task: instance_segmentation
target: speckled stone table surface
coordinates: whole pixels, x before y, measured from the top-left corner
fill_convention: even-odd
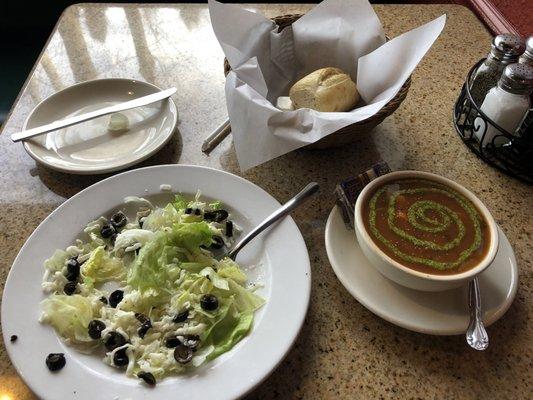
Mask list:
[[[343,148],[319,151],[299,150],[243,173],[239,171],[231,139],[227,138],[209,157],[200,152],[201,142],[226,116],[222,67],[223,55],[211,29],[206,5],[132,5],[80,4],[68,8],[63,14],[12,110],[0,137],[0,292],[13,261],[24,241],[44,218],[66,199],[104,176],[71,176],[51,171],[37,165],[24,151],[21,145],[11,143],[8,135],[20,129],[24,120],[36,104],[53,93],[77,82],[103,77],[130,77],[152,82],[162,87],[177,86],[178,92],[174,97],[181,117],[175,137],[164,149],[139,166],[169,163],[198,164],[230,171],[256,183],[281,201],[288,199],[297,188],[314,179],[321,185],[320,195],[295,212],[294,217],[303,234],[309,250],[313,275],[311,303],[305,325],[294,347],[279,367],[250,397],[256,399],[331,398],[354,399],[385,398],[416,399],[523,399],[532,397],[532,272],[533,189],[492,169],[476,158],[459,140],[452,125],[452,108],[468,68],[487,52],[491,38],[477,18],[464,7],[453,5],[384,5],[375,7],[388,35],[393,37],[446,13],[448,18],[445,30],[415,72],[408,97],[395,114],[359,142]],[[359,172],[381,158],[387,160],[393,169],[416,169],[440,174],[467,186],[488,206],[514,247],[520,270],[520,283],[516,299],[504,317],[488,329],[492,341],[487,352],[477,352],[468,348],[463,337],[436,337],[414,333],[390,324],[372,314],[349,295],[336,278],[329,264],[324,245],[325,222],[334,202],[333,187],[342,178]],[[33,399],[33,395],[12,367],[4,348],[11,343],[0,343],[0,400]],[[307,11],[310,5],[254,5],[249,7],[270,16]]]

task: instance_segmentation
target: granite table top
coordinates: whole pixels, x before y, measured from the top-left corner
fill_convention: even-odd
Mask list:
[[[209,166],[238,174],[262,187],[282,202],[312,179],[320,183],[321,194],[293,214],[309,248],[313,277],[311,303],[305,324],[292,350],[277,369],[249,398],[433,399],[524,399],[532,397],[532,352],[533,221],[532,188],[487,166],[467,149],[455,133],[452,122],[452,108],[468,69],[488,52],[491,36],[469,9],[456,5],[375,5],[376,11],[391,38],[446,13],[448,18],[445,30],[416,70],[408,97],[396,113],[357,143],[340,148],[316,151],[300,149],[243,173],[239,169],[230,136],[208,156],[200,151],[202,140],[227,117],[224,96],[223,54],[213,34],[206,5],[77,4],[65,10],[27,80],[2,130],[0,161],[0,293],[12,263],[24,241],[50,212],[72,195],[106,176],[75,176],[51,171],[36,164],[19,145],[11,142],[8,135],[20,129],[32,108],[47,96],[74,83],[96,78],[129,77],[149,81],[161,87],[178,86],[174,99],[181,114],[176,137],[158,153],[139,166],[173,163]],[[492,344],[486,352],[477,352],[467,347],[463,336],[439,337],[415,333],[395,326],[374,315],[353,299],[337,280],[329,264],[324,244],[324,225],[334,202],[333,187],[343,178],[357,173],[382,158],[394,169],[413,169],[438,173],[468,187],[486,204],[514,247],[520,271],[520,282],[516,299],[504,317],[488,329]],[[11,365],[4,347],[11,343],[0,343],[0,400],[35,398]],[[312,5],[251,5],[247,6],[269,16],[306,12]]]

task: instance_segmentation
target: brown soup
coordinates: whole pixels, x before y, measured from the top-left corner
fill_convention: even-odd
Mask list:
[[[481,213],[472,202],[450,187],[431,180],[419,179],[399,179],[385,183],[367,195],[362,207],[364,226],[376,245],[391,258],[403,265],[417,271],[433,274],[448,275],[460,273],[475,267],[487,254],[490,243],[490,238],[488,225]]]

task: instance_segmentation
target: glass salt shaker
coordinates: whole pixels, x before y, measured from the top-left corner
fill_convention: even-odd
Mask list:
[[[526,48],[525,52],[521,55],[519,59],[519,63],[528,65],[533,67],[533,36],[530,36],[527,40],[526,44]],[[533,127],[533,109],[530,108],[520,127],[520,131],[525,132],[527,129],[531,136],[531,131]],[[533,107],[533,91],[530,94],[530,101]]]
[[[525,45],[523,39],[518,36],[510,34],[501,34],[494,38],[491,46],[491,50],[486,59],[479,67],[472,78],[470,85],[470,92],[473,100],[479,107],[489,90],[497,85],[498,81],[501,76],[504,69],[508,65],[517,62],[519,57],[524,51]]]
[[[514,133],[519,126],[531,105],[529,97],[530,92],[533,87],[533,67],[528,65],[515,63],[507,66],[504,71],[496,87],[492,88],[488,93],[483,102],[480,109],[489,119],[509,133]],[[510,141],[503,136],[495,137],[502,134],[498,129],[478,116],[474,121],[474,134],[478,141],[483,140],[482,144],[483,148],[494,140],[494,146],[500,146]]]
[[[519,63],[523,64],[527,64],[531,66],[533,66],[533,36],[530,36],[527,40],[526,45],[526,49],[519,59]]]

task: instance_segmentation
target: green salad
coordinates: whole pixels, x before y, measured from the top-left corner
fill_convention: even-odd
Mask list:
[[[103,217],[89,223],[84,230],[86,240],[79,240],[65,250],[58,250],[44,263],[45,273],[42,286],[48,296],[42,303],[41,322],[51,324],[63,341],[83,352],[106,352],[103,361],[111,366],[124,369],[127,375],[136,376],[153,385],[157,379],[187,371],[217,357],[233,348],[250,330],[253,324],[254,312],[264,304],[264,299],[253,292],[256,286],[247,284],[247,276],[236,262],[228,258],[216,259],[216,255],[232,244],[233,238],[239,229],[219,202],[209,204],[200,200],[199,194],[191,202],[179,195],[164,207],[155,207],[145,199],[130,197],[125,199],[125,203],[133,203],[137,211],[136,216],[129,219],[120,211],[107,218]]]

